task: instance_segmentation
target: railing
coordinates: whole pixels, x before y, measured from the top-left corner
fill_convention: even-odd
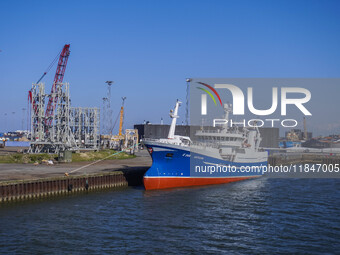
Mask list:
[[[177,142],[179,140],[167,139],[163,139],[147,138],[143,138],[145,139],[141,139],[141,142],[145,141],[150,142],[157,142],[165,144],[175,145],[188,146],[190,145],[188,144],[186,144],[182,142],[181,141]]]
[[[242,137],[245,134],[241,132],[227,132],[227,133],[214,130],[210,130],[212,131],[198,131],[194,134],[196,135],[200,135],[213,134],[221,134],[227,136],[233,137],[238,136]]]
[[[236,148],[234,147],[240,148],[242,147],[242,143],[236,141],[234,142],[230,141],[222,142],[224,141],[209,142],[205,142],[191,141],[190,144],[190,146],[198,147],[221,148],[219,147],[224,146],[231,147]],[[174,140],[170,139],[169,140],[165,139],[146,138],[142,138],[144,139],[141,139],[141,142],[145,141],[148,142],[156,142],[166,144],[178,145],[187,146],[189,145],[182,142],[175,142]]]

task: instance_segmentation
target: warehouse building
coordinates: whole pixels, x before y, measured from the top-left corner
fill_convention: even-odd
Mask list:
[[[137,129],[140,138],[152,138],[156,139],[161,138],[166,138],[170,129],[170,125],[153,124],[136,124],[133,129]],[[260,147],[271,148],[278,148],[279,136],[279,128],[274,128],[260,127],[259,130],[261,134],[262,139]],[[199,130],[203,127],[199,126],[192,126],[190,127],[186,125],[176,125],[176,135],[188,136],[193,137],[197,130]],[[217,129],[212,127],[204,127],[205,130],[212,129]]]

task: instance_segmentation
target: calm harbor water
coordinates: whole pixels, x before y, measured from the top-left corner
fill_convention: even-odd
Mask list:
[[[63,254],[104,254],[145,253],[180,254],[184,253],[203,254],[229,253],[234,254],[246,254],[309,253],[314,254],[323,253],[334,254],[340,252],[340,179],[271,179],[262,178],[258,179],[223,185],[147,192],[141,187],[71,196],[39,201],[0,205],[0,254],[18,253]]]

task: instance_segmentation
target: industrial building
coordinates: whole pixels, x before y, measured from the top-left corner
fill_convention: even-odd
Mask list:
[[[170,125],[153,124],[137,124],[133,127],[138,130],[139,138],[152,138],[156,139],[161,138],[166,138],[170,129]],[[260,146],[267,148],[278,148],[279,134],[279,128],[274,128],[260,127],[259,130],[261,134],[262,140]],[[176,125],[176,135],[188,136],[193,137],[197,130],[201,130],[202,126],[200,126]],[[211,127],[203,127],[205,129],[215,129],[217,128]]]
[[[299,129],[291,129],[290,131],[286,131],[285,133],[285,137],[287,140],[294,141],[308,140],[312,139],[313,135],[312,132],[306,132],[306,138],[305,136],[305,132],[303,130]]]

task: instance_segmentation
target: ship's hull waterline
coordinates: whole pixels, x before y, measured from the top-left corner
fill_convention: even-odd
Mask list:
[[[167,145],[155,142],[146,142],[145,140],[144,144],[149,151],[153,161],[151,168],[146,173],[144,176],[144,185],[146,190],[166,189],[171,188],[197,186],[205,185],[224,184],[259,177],[263,174],[260,172],[230,172],[210,173],[205,171],[200,173],[193,173],[194,170],[193,165],[206,165],[210,163],[216,165],[224,165],[233,166],[238,170],[242,167],[261,166],[267,165],[267,161],[264,159],[260,162],[247,162],[241,163],[224,161],[219,158],[214,158],[197,152],[190,152],[189,146],[187,148],[175,145]]]

